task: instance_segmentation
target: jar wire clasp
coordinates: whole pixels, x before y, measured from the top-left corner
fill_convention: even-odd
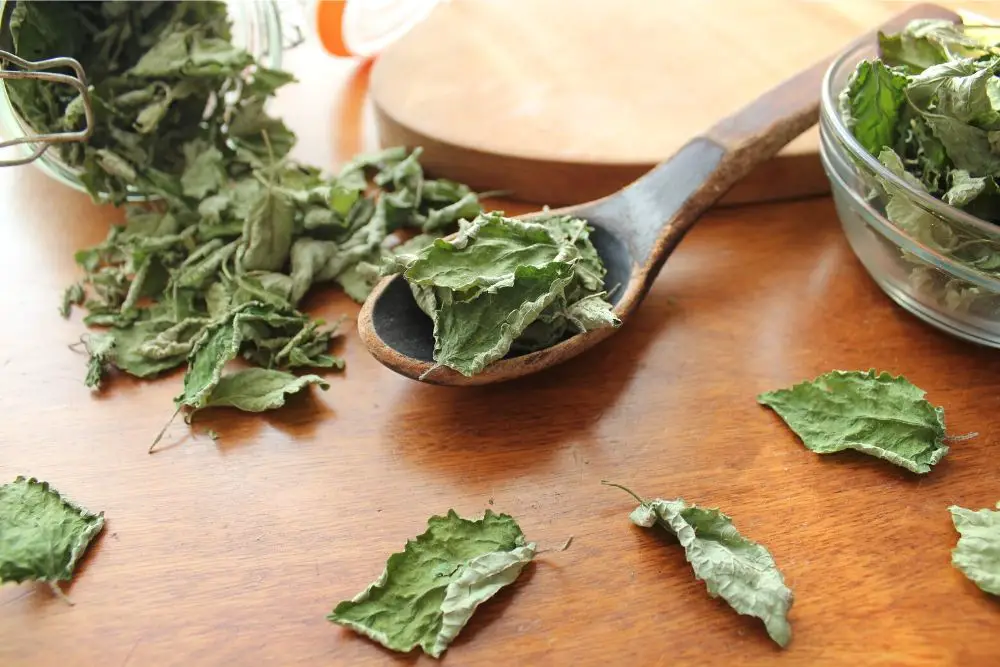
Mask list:
[[[0,50],[0,80],[22,80],[33,79],[72,86],[80,95],[85,121],[84,127],[79,131],[38,134],[31,134],[13,139],[0,141],[0,150],[20,145],[31,145],[31,154],[19,158],[7,159],[0,158],[0,166],[16,166],[30,163],[37,159],[52,145],[57,144],[87,141],[93,133],[94,125],[94,112],[83,67],[76,59],[65,57],[54,58],[35,62],[26,60],[6,51]],[[64,74],[45,70],[70,68],[75,75]],[[14,70],[6,68],[8,62],[20,69]]]

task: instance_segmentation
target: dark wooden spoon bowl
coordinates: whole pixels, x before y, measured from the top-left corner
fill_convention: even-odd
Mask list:
[[[583,218],[595,228],[591,239],[607,268],[606,287],[611,290],[615,311],[624,323],[639,306],[666,259],[701,215],[745,175],[817,122],[822,79],[833,57],[809,68],[770,91],[734,115],[725,118],[641,178],[620,191],[602,199],[553,211]],[[359,315],[358,328],[363,342],[376,359],[394,371],[411,378],[442,385],[481,385],[514,379],[555,365],[583,352],[613,334],[617,329],[600,329],[572,336],[549,348],[496,361],[475,376],[467,377],[446,367],[434,367],[432,321],[418,308],[404,279],[398,275],[383,279],[373,291]],[[919,18],[941,18],[958,21],[957,15],[936,5],[917,5],[896,16],[877,30],[884,32],[900,31],[911,20]],[[878,32],[873,30],[855,43],[873,40]]]

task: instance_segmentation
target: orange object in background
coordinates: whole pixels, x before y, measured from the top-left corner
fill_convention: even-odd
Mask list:
[[[315,29],[324,48],[331,54],[338,57],[373,57],[402,36],[427,16],[439,0],[316,0],[313,14]]]

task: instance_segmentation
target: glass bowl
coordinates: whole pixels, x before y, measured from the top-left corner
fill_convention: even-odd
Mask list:
[[[283,51],[295,45],[289,42],[287,15],[275,0],[263,0],[252,2],[244,0],[226,0],[232,24],[232,42],[252,54],[261,65],[273,69],[281,69]],[[49,176],[59,182],[81,192],[86,192],[77,169],[68,165],[61,160],[57,150],[50,149],[33,163]],[[33,132],[12,106],[4,82],[0,80],[0,136],[11,138],[29,135]],[[10,13],[14,3],[7,0],[0,0],[0,35],[6,33]],[[18,151],[4,157],[19,157],[31,154],[37,145],[24,144],[10,151]],[[137,194],[128,196],[129,201],[144,201],[146,197]]]
[[[820,115],[820,156],[831,185],[834,204],[851,248],[883,291],[906,310],[929,323],[953,335],[988,346],[1000,347],[1000,227],[949,205],[913,187],[886,169],[855,140],[839,115],[839,96],[860,61],[877,57],[877,46],[871,42],[846,51],[832,64],[823,81]],[[922,223],[918,229],[904,229],[887,218],[884,211],[889,198],[886,186],[918,208]]]

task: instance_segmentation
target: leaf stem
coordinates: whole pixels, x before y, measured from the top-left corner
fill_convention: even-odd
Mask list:
[[[646,501],[628,488],[622,485],[605,480],[601,480],[601,484],[623,490],[637,500],[641,504],[645,505]]]
[[[70,606],[75,606],[75,604],[62,590],[57,583],[58,582],[50,581],[47,582],[50,589],[55,596]]]
[[[177,409],[155,438],[148,451],[148,454],[152,454],[168,428],[173,422],[184,406],[183,403],[177,407]]]
[[[566,551],[570,546],[574,540],[574,536],[570,536],[563,545],[559,548],[547,549],[543,549],[536,552],[536,555],[539,555],[547,553],[560,553]]]
[[[434,371],[442,367],[442,363],[435,363],[433,366],[419,376],[418,380],[422,381],[430,375]]]

